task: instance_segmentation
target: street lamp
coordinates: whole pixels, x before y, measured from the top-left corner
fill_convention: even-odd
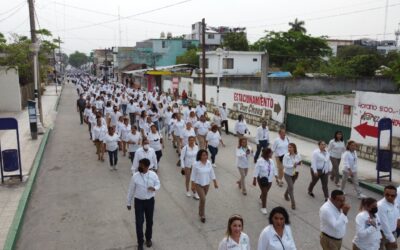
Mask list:
[[[217,48],[216,50],[216,54],[218,57],[217,75],[217,93],[216,104],[218,108],[219,106],[219,95],[220,79],[221,63],[221,56],[223,56],[225,51],[225,50],[221,48]]]

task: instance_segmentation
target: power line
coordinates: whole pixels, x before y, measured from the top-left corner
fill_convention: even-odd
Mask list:
[[[23,1],[21,2],[15,6],[6,11],[5,11],[1,13],[0,14],[0,15],[4,15],[10,12],[15,10],[16,9],[20,7],[26,3],[27,2]]]
[[[24,7],[26,3],[25,2],[21,5],[7,16],[5,18],[1,19],[0,18],[0,22],[4,21],[13,16],[17,13]]]

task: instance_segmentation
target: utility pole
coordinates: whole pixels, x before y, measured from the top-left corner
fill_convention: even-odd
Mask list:
[[[205,47],[205,39],[206,29],[205,18],[203,18],[202,21],[202,79],[202,100],[204,105],[206,105],[206,80],[205,75],[206,77],[206,71],[205,73],[206,68]]]
[[[384,26],[383,41],[386,37],[387,26],[388,10],[389,0],[386,0],[385,9],[385,15]]]
[[[53,52],[54,64],[54,70],[53,74],[54,72],[55,84],[56,94],[58,94],[57,85],[58,85],[57,82],[57,66],[56,68],[57,63],[56,58],[56,53],[54,48]]]
[[[260,91],[263,92],[267,92],[270,90],[269,87],[268,71],[269,65],[269,55],[267,50],[265,50],[264,54],[261,55],[261,84]]]
[[[36,36],[35,19],[35,14],[34,4],[33,0],[28,0],[29,11],[30,29],[32,46],[31,44],[31,50],[33,53],[33,66],[34,64],[33,71],[35,87],[35,97],[37,105],[37,107],[39,115],[38,130],[39,134],[44,132],[42,127],[43,121],[43,116],[41,99],[40,86],[40,79],[39,68],[38,53],[40,48],[40,44],[39,44]]]
[[[104,49],[105,53],[105,59],[104,63],[106,68],[105,67],[104,73],[105,71],[105,81],[107,84],[108,80],[108,68],[107,55],[108,49],[106,48]]]

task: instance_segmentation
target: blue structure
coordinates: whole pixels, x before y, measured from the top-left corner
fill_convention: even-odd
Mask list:
[[[133,62],[136,64],[146,64],[150,67],[175,65],[177,56],[180,56],[186,52],[188,48],[193,47],[191,46],[198,47],[199,45],[199,40],[173,39],[150,39],[142,42],[137,42],[133,54]]]
[[[392,161],[393,157],[392,146],[392,120],[389,118],[383,118],[379,120],[378,125],[378,129],[377,152],[377,160],[376,164],[377,176],[377,181],[378,185],[380,183],[380,179],[384,177],[389,177],[389,181],[392,181]],[[388,148],[382,148],[380,142],[381,144],[381,135],[384,130],[388,130],[389,136]],[[380,172],[387,172],[390,174],[386,175],[380,175]]]

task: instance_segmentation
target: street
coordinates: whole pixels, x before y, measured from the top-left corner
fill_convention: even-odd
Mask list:
[[[72,85],[66,84],[61,98],[58,115],[46,149],[39,174],[28,206],[17,247],[17,249],[109,249],[136,249],[136,236],[134,226],[134,212],[126,210],[126,195],[131,175],[130,170],[131,165],[128,158],[119,153],[118,171],[109,171],[108,166],[108,158],[105,154],[105,162],[96,161],[95,148],[89,137],[87,126],[79,124],[79,116],[76,110],[76,91]],[[256,249],[259,235],[263,228],[268,225],[268,217],[260,213],[258,199],[260,192],[258,187],[251,186],[253,167],[253,163],[247,178],[248,196],[243,196],[238,189],[236,184],[239,174],[235,164],[235,149],[237,145],[237,137],[224,135],[223,140],[228,147],[220,148],[215,171],[219,185],[217,190],[211,187],[207,197],[206,210],[207,223],[202,224],[198,217],[198,201],[185,197],[184,178],[176,166],[177,156],[171,144],[168,140],[160,164],[159,173],[161,188],[156,195],[156,199],[153,234],[153,249],[167,250],[190,249],[196,250],[217,249],[219,243],[224,236],[229,215],[240,214],[244,217],[244,230],[250,237],[252,249]],[[274,207],[281,205],[289,211],[292,229],[297,249],[321,249],[319,242],[319,209],[324,201],[320,182],[314,188],[315,200],[307,195],[307,187],[311,178],[308,166],[301,166],[299,179],[295,184],[296,210],[291,210],[290,203],[284,200],[283,195],[287,184],[281,189],[274,182],[268,196],[267,205],[268,212]],[[349,223],[346,236],[343,240],[343,249],[351,249],[355,228],[354,219],[360,203],[351,184],[346,187],[346,198],[352,207],[349,216]],[[364,194],[380,199],[376,194],[363,189]],[[329,182],[330,192],[335,186]]]

